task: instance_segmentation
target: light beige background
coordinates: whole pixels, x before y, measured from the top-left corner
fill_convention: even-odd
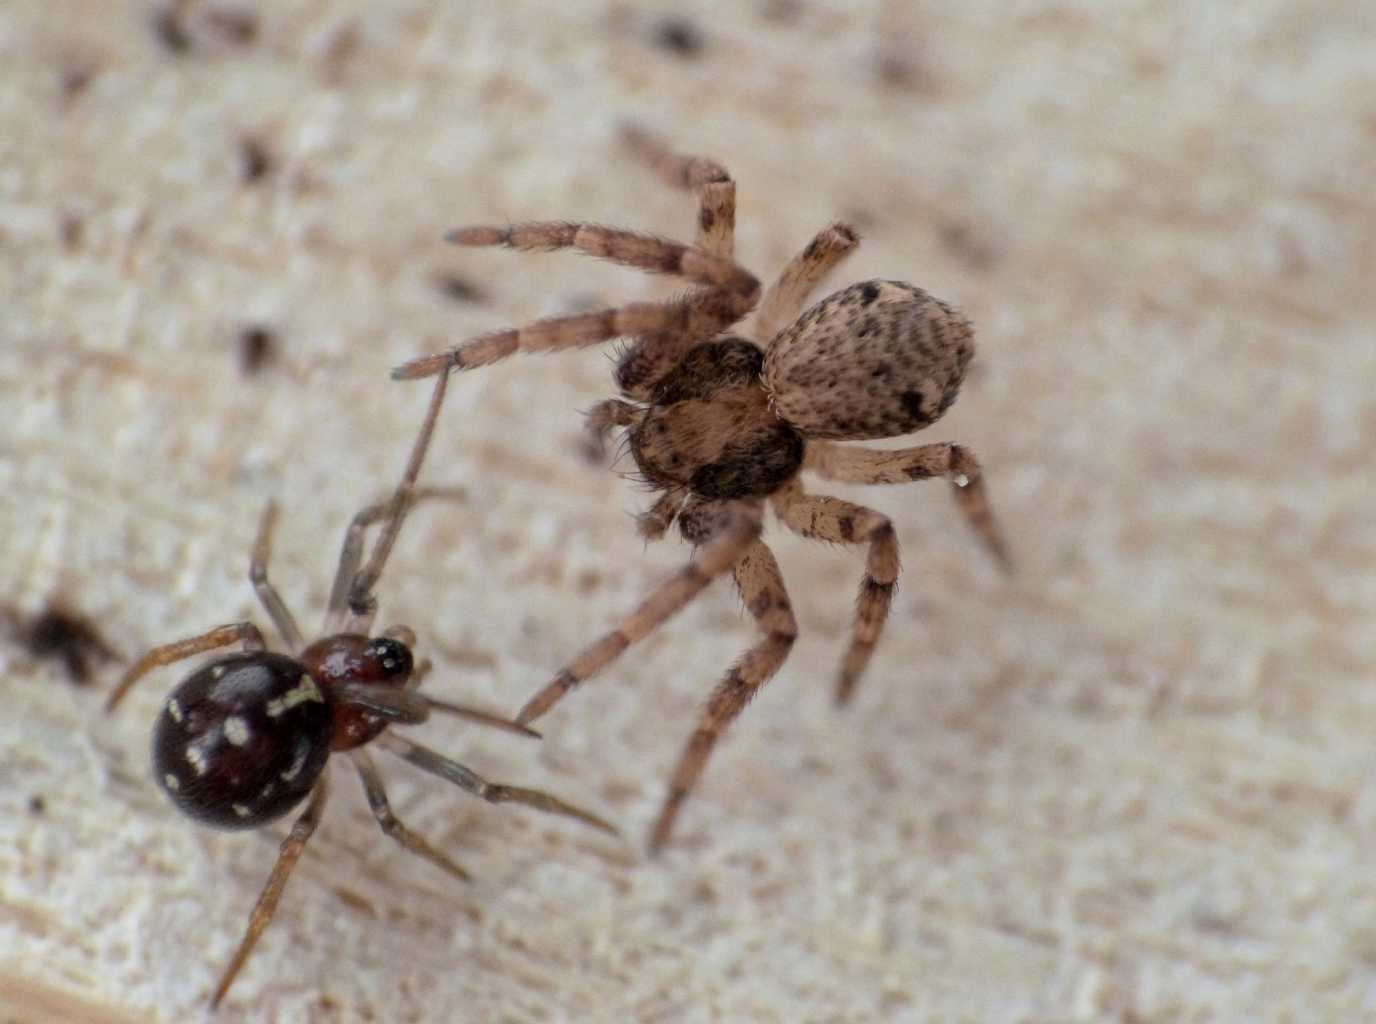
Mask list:
[[[804,631],[790,662],[730,734],[661,859],[640,852],[669,768],[710,686],[753,633],[723,584],[548,717],[539,747],[440,720],[420,735],[495,777],[550,787],[623,823],[622,845],[530,813],[487,807],[389,758],[383,763],[398,812],[469,865],[478,881],[461,888],[384,839],[347,774],[271,929],[218,1019],[302,1021],[1352,1021],[1376,1017],[1376,341],[1376,26],[1367,0],[1297,3],[662,4],[259,3],[256,38],[237,42],[211,6],[191,9],[181,56],[158,43],[149,4],[11,0],[0,10],[0,600],[30,612],[56,592],[95,618],[124,654],[257,611],[245,575],[255,520],[270,495],[286,508],[273,570],[294,607],[315,621],[346,519],[397,475],[428,390],[387,380],[391,364],[482,330],[591,303],[665,295],[668,284],[570,256],[446,250],[439,231],[461,222],[573,216],[687,235],[693,206],[626,162],[612,140],[627,115],[727,163],[739,181],[739,254],[767,275],[831,218],[851,219],[866,237],[844,278],[903,277],[963,306],[979,326],[980,356],[960,402],[923,440],[958,439],[981,454],[1022,573],[1000,580],[936,484],[854,491],[896,519],[907,565],[888,632],[855,706],[839,714],[829,700],[862,556],[773,533]],[[82,690],[8,641],[0,650],[0,1020],[194,1021],[239,934],[282,832],[218,835],[177,818],[147,777],[147,729],[176,672],[152,679],[112,718],[99,709],[118,664]],[[434,691],[511,710],[686,555],[676,539],[645,549],[629,521],[646,496],[580,455],[580,411],[612,391],[604,352],[520,359],[456,380],[426,480],[468,487],[467,505],[417,513],[381,589],[385,619],[410,622],[436,664]],[[253,378],[239,372],[235,337],[256,322],[277,332],[281,357]],[[674,9],[702,30],[702,51],[678,56],[653,45],[657,11]],[[243,181],[241,148],[251,138],[270,158],[261,180]],[[482,290],[481,302],[455,302],[435,285],[455,273]]]

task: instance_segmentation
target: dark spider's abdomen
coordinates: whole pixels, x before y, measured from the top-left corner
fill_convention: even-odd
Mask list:
[[[232,829],[257,827],[276,819],[300,802],[312,790],[328,758],[333,727],[331,709],[318,686],[297,662],[283,655],[260,651],[227,656],[209,664],[184,680],[167,699],[153,729],[152,762],[156,781],[184,814],[209,825]]]

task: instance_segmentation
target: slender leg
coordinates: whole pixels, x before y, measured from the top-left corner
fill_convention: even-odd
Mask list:
[[[525,704],[516,717],[517,723],[528,724],[544,714],[570,691],[617,657],[631,645],[670,618],[700,593],[714,578],[732,567],[743,551],[755,541],[761,530],[760,509],[739,504],[731,508],[729,520],[716,536],[696,549],[687,565],[661,584],[617,627],[586,648]]]
[[[948,443],[938,443],[897,450],[880,450],[823,442],[809,442],[804,466],[827,479],[850,483],[867,484],[901,483],[943,476],[951,482],[957,504],[981,541],[1003,571],[1012,573],[1014,565],[992,510],[985,486],[982,471],[974,454],[964,447]]]
[[[268,579],[267,570],[271,549],[271,537],[278,510],[275,501],[269,501],[262,515],[251,558],[250,571],[250,580],[258,597],[289,650],[293,653],[300,651],[304,644],[301,632],[293,616],[274,586]]]
[[[343,683],[336,686],[333,691],[335,700],[355,705],[380,718],[400,724],[418,724],[424,722],[435,712],[452,715],[474,723],[503,730],[532,738],[539,738],[540,734],[526,726],[509,720],[497,714],[473,707],[434,699],[409,688],[403,689],[385,685],[356,683]]]
[[[832,542],[869,544],[866,571],[859,588],[852,639],[841,666],[836,697],[838,703],[846,704],[869,661],[886,622],[899,570],[899,553],[895,533],[888,516],[834,497],[807,495],[795,484],[774,496],[776,512],[785,525],[806,537]]]
[[[126,672],[106,702],[106,711],[112,710],[139,679],[154,669],[209,651],[239,643],[251,651],[263,650],[266,646],[258,628],[252,622],[239,622],[218,627],[198,636],[154,648],[146,654]]]
[[[369,755],[362,749],[357,749],[349,753],[362,782],[369,805],[383,833],[393,839],[410,852],[422,857],[443,870],[462,881],[470,881],[471,877],[466,870],[433,846],[421,836],[407,828],[395,815],[391,809],[382,779]]]
[[[747,608],[766,635],[733,665],[712,695],[702,713],[697,727],[684,749],[671,780],[670,789],[653,830],[650,842],[651,853],[660,850],[669,838],[681,806],[697,782],[719,737],[761,688],[781,667],[796,639],[797,625],[776,559],[762,540],[755,540],[734,565],[734,577]]]
[[[601,818],[542,791],[491,783],[463,765],[421,745],[390,733],[385,733],[375,741],[391,752],[425,771],[447,780],[491,803],[515,802],[550,813],[569,817],[614,835],[619,834],[616,828]]]
[[[629,124],[622,127],[622,139],[629,149],[669,186],[694,191],[699,201],[695,245],[706,251],[729,259],[733,255],[735,216],[735,184],[724,167],[708,159],[675,153],[655,137],[636,125]]]
[[[392,370],[394,379],[410,379],[493,363],[518,351],[546,351],[593,344],[616,337],[668,333],[675,337],[710,337],[751,310],[759,298],[759,281],[737,263],[698,248],[643,234],[591,224],[547,222],[496,227],[481,226],[458,229],[445,237],[459,244],[477,246],[501,245],[519,249],[573,248],[623,264],[651,271],[677,275],[709,288],[684,300],[665,303],[634,303],[620,308],[538,321],[525,327],[491,332],[448,351],[418,358]],[[704,332],[703,323],[716,326]]]
[[[415,485],[437,421],[447,388],[447,375],[441,375],[437,380],[422,426],[413,445],[404,474],[390,502],[392,510],[365,566],[353,576],[349,589],[348,603],[351,616],[350,628],[365,633],[371,624],[376,605],[372,592],[380,576],[414,498]]]
[[[210,1004],[212,1009],[218,1006],[253,949],[261,934],[271,921],[288,878],[321,818],[327,795],[326,781],[323,776],[312,793],[306,809],[294,823],[288,835],[281,845],[279,855],[273,870],[252,911],[248,927],[230,962],[222,974]]]
[[[336,573],[331,590],[323,633],[328,635],[339,631],[347,614],[350,585],[362,562],[362,553],[367,529],[386,518],[393,510],[393,499],[366,506],[357,513],[347,528]],[[468,496],[466,489],[454,486],[435,486],[431,487],[416,487],[412,493],[411,506],[432,500],[466,501]]]
[[[755,318],[752,336],[760,345],[767,345],[779,332],[793,323],[800,314],[807,299],[828,273],[858,246],[859,238],[854,229],[842,223],[835,223],[820,231],[803,251],[791,260],[765,292]]]

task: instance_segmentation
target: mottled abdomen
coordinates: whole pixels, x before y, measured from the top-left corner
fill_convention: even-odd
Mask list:
[[[311,791],[329,756],[332,731],[331,710],[315,682],[293,660],[281,655],[260,651],[228,656],[204,667],[183,681],[168,698],[155,724],[152,749],[154,776],[171,800],[188,816],[220,828],[258,827],[282,815],[298,803]]]
[[[817,303],[771,341],[766,350],[763,379],[777,413],[806,437],[858,440],[896,436],[918,430],[936,421],[954,402],[974,351],[971,325],[959,311],[910,284],[890,281],[867,281],[843,289]]]

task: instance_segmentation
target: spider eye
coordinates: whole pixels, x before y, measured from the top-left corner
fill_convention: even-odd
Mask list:
[[[369,659],[380,671],[382,677],[388,679],[409,676],[413,669],[414,663],[412,654],[408,647],[400,641],[389,637],[376,638],[370,643],[367,653]]]

